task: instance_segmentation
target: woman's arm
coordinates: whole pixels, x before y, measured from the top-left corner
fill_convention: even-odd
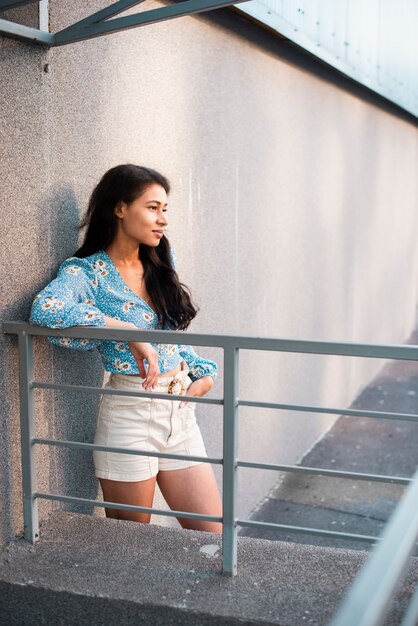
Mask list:
[[[55,328],[65,328],[80,325],[106,327],[105,314],[95,306],[95,294],[97,287],[97,278],[90,263],[83,258],[71,257],[63,262],[60,266],[56,277],[39,292],[35,297],[32,304],[29,319],[30,324]],[[63,347],[85,350],[91,350],[99,345],[102,341],[91,339],[47,336],[50,343]]]
[[[218,374],[218,366],[214,361],[200,357],[190,345],[179,345],[179,353],[186,362],[189,368],[189,375],[193,382],[205,376],[211,376],[215,382]]]
[[[200,357],[190,345],[180,345],[178,350],[188,365],[189,369],[189,376],[193,382],[188,388],[186,396],[203,396],[211,389],[217,376],[218,370],[217,364],[214,361]],[[188,402],[184,400],[180,402],[180,409]]]
[[[160,374],[160,371],[158,363],[158,354],[149,342],[131,341],[128,344],[130,351],[136,362],[139,370],[140,376],[145,379],[143,383],[143,388],[148,390],[148,386],[154,388]],[[107,316],[105,316],[106,327],[111,328],[139,328],[133,323],[120,320]],[[144,359],[146,359],[148,363],[148,370],[145,369]]]
[[[110,316],[105,315],[105,327],[110,328],[119,328],[128,329],[137,328],[137,326],[132,322],[125,321],[110,317]]]

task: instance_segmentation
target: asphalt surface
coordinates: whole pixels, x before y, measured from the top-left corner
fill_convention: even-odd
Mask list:
[[[396,484],[288,473],[249,519],[372,536],[377,536],[402,496],[406,487]],[[301,466],[403,477],[411,477],[417,468],[418,423],[398,420],[340,416],[332,428],[297,464]],[[363,391],[349,408],[368,410],[418,414],[418,362],[406,361],[388,361],[377,377]],[[370,550],[375,543],[317,536],[312,534],[250,528],[241,528],[238,535],[314,545],[364,550]],[[415,331],[405,344],[418,344],[418,330]]]

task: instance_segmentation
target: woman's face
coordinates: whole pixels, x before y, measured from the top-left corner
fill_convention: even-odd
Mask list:
[[[168,225],[167,213],[167,195],[165,189],[159,184],[153,183],[146,188],[145,192],[130,204],[121,202],[119,207],[115,212],[119,219],[120,234],[133,239],[138,243],[142,243],[149,246],[158,246],[167,225]]]

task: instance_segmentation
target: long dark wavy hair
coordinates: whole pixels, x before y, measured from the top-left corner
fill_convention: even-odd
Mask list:
[[[156,183],[162,186],[168,195],[170,191],[170,184],[167,178],[153,169],[133,164],[122,164],[109,169],[102,177],[90,196],[86,213],[79,223],[78,230],[87,227],[83,243],[73,256],[83,258],[108,247],[115,237],[117,230],[117,218],[114,211],[118,203],[122,201],[128,204],[144,193],[148,186]],[[171,262],[170,253],[170,244],[165,233],[156,247],[139,244],[139,258],[144,268],[144,282],[159,319],[157,328],[172,330],[186,330],[200,309],[192,303],[190,289],[180,281],[178,275]]]

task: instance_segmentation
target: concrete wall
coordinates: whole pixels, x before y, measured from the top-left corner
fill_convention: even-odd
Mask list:
[[[180,18],[49,50],[4,38],[0,39],[2,183],[0,187],[2,292],[0,299],[2,320],[27,320],[33,296],[54,276],[58,265],[78,248],[76,226],[96,182],[107,169],[119,163],[132,162],[158,168],[172,180],[168,236],[176,249],[181,280],[190,286],[201,309],[190,331],[356,342],[401,343],[414,327],[417,297],[417,181],[418,133],[410,118],[297,49],[226,8],[215,12]],[[239,397],[305,404],[347,406],[383,365],[381,360],[242,352]],[[240,459],[295,463],[332,424],[335,417],[244,408],[240,408]],[[1,424],[0,537],[4,540],[22,528],[17,349],[15,337],[2,336]],[[92,441],[98,398],[39,389],[36,393],[37,435]],[[38,490],[101,499],[90,453],[38,448]],[[100,384],[106,379],[98,352],[84,353],[52,347],[45,339],[34,340],[36,380]],[[247,516],[279,478],[274,472],[240,470],[238,516]],[[56,31],[108,3],[102,2],[66,3],[50,1],[50,31]],[[222,454],[222,414],[219,407],[197,407],[200,424],[210,455]],[[218,361],[221,373],[211,395],[222,397],[222,351],[199,348],[198,353]],[[33,5],[8,13],[36,27]],[[61,505],[40,500],[40,518]],[[174,518],[153,517],[155,523],[178,526]],[[151,1],[131,12],[162,5]],[[157,489],[155,506],[166,507]],[[73,511],[90,512],[88,507],[71,507]],[[220,484],[220,467],[214,467]],[[105,515],[99,507],[93,514]]]

